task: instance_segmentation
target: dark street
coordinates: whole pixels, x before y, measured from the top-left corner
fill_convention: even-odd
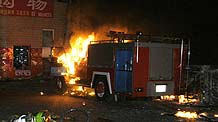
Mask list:
[[[188,110],[209,111],[211,112],[215,110],[215,108],[213,109],[203,107],[199,108],[187,106],[178,105],[167,102],[163,102],[146,99],[128,100],[124,101],[124,100],[116,102],[110,100],[102,102],[97,101],[95,97],[75,97],[67,95],[55,95],[52,91],[52,87],[48,87],[48,86],[42,83],[34,83],[34,81],[19,81],[15,83],[13,82],[1,82],[1,88],[0,115],[0,120],[7,120],[11,116],[15,114],[18,115],[26,114],[29,112],[33,113],[42,110],[46,110],[57,115],[61,115],[65,110],[72,108],[80,108],[86,110],[89,114],[91,122],[120,122],[124,121],[129,122],[164,122],[187,121],[194,121],[203,122],[207,120],[203,119],[188,119],[178,118],[174,116],[178,109],[184,110]],[[40,95],[40,91],[44,93],[43,95]],[[16,84],[17,88],[12,86]],[[17,87],[21,85],[23,87]]]
[[[214,1],[208,1],[182,0],[184,1],[170,0],[165,1],[157,0],[90,0],[21,0],[0,0],[0,114],[0,122],[69,122],[87,117],[87,119],[79,121],[96,122],[213,122],[218,122],[218,70],[217,43],[218,37],[217,24],[218,16],[215,14],[218,9],[218,2]],[[85,112],[82,117],[73,111]]]
[[[66,95],[56,95],[51,92],[49,94],[49,86],[46,90],[46,85],[33,83],[32,81],[28,82],[29,81],[20,81],[17,83],[5,83],[1,83],[1,89],[0,120],[6,120],[12,115],[16,114],[20,115],[25,114],[29,112],[36,112],[42,110],[47,110],[58,115],[59,115],[64,111],[71,108],[81,108],[87,110],[90,115],[91,121],[111,121],[115,122],[126,121],[132,122],[133,121],[139,121],[137,122],[144,121],[163,121],[165,120],[170,121],[174,121],[174,116],[161,116],[161,112],[162,113],[167,111],[164,109],[159,109],[158,106],[154,107],[148,103],[152,101],[148,101],[146,102],[141,100],[137,101],[132,100],[130,101],[124,101],[116,103],[113,101],[101,102],[97,101],[95,97],[83,98],[85,97],[74,97]],[[45,95],[39,95],[41,90]],[[17,88],[12,86],[16,84]],[[50,91],[52,91],[51,88],[50,86]],[[22,85],[22,87],[17,87]]]

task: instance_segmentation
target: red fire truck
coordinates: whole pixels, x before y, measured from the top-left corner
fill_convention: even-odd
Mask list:
[[[184,65],[187,61],[186,62],[187,50],[187,44],[184,43],[185,41],[179,38],[164,37],[158,36],[144,35],[140,32],[136,34],[127,34],[120,32],[109,31],[108,36],[112,38],[110,40],[96,41],[92,41],[88,48],[87,76],[91,83],[91,87],[95,89],[96,96],[99,100],[103,100],[106,97],[111,94],[115,96],[119,95],[123,95],[133,97],[146,97],[153,96],[172,95],[179,94],[179,93],[184,85],[183,79],[184,71]]]

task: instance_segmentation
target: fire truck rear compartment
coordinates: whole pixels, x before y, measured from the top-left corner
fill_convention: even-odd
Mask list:
[[[93,72],[103,72],[109,74],[110,80],[106,82],[111,84],[111,88],[112,94],[116,93],[127,94],[133,97],[147,97],[152,96],[173,95],[178,94],[182,82],[181,80],[183,68],[182,67],[181,60],[184,60],[184,57],[181,58],[181,41],[172,42],[164,42],[163,40],[155,41],[147,41],[139,40],[141,41],[121,42],[113,42],[113,39],[104,43],[103,41],[99,41],[99,43],[91,44],[89,45],[88,56],[88,78],[92,80]]]

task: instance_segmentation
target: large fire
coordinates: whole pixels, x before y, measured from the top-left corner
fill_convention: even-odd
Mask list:
[[[71,49],[60,56],[58,58],[58,63],[62,63],[64,67],[65,67],[67,71],[66,74],[63,75],[67,76],[64,78],[71,84],[75,84],[75,81],[81,79],[77,76],[76,71],[80,63],[87,60],[87,56],[88,44],[92,41],[94,40],[94,33],[92,34],[90,34],[87,38],[79,37],[75,40],[71,39],[70,42]]]

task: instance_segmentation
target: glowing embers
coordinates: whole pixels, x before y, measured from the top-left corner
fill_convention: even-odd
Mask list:
[[[178,111],[175,115],[175,116],[185,118],[191,119],[195,119],[199,117],[198,116],[196,112],[190,112],[182,111]]]
[[[177,96],[173,95],[164,95],[166,96],[161,96],[161,100],[165,100],[177,102],[179,104],[194,103],[196,104],[200,102],[201,101],[193,96],[189,96],[181,95]]]
[[[180,95],[179,97],[178,95],[179,101],[180,104],[187,103],[197,103],[200,101],[197,99],[193,98],[193,96],[189,96],[185,97],[185,95]]]
[[[82,86],[74,84],[68,84],[71,85],[67,88],[69,88],[67,92],[67,94],[69,94],[73,96],[84,96],[82,97],[89,96],[94,96],[95,94],[95,93],[94,89],[90,88],[91,87]]]
[[[164,95],[166,96],[161,96],[161,100],[171,100],[171,101],[176,99],[176,96],[172,95]]]
[[[218,120],[217,116],[216,116],[217,114],[212,113],[214,112],[210,113],[205,112],[201,113],[196,112],[184,111],[179,111],[173,115],[177,116],[176,117],[188,119],[193,120],[194,122],[199,120],[200,121],[208,121],[217,122]]]

